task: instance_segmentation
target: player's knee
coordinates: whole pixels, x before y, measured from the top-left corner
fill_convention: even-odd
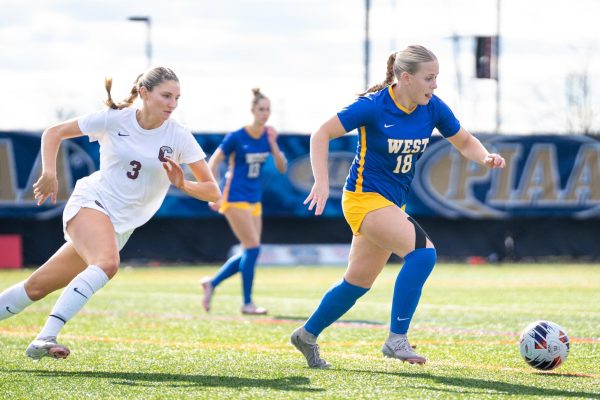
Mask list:
[[[242,244],[245,249],[260,248],[260,240],[257,236],[256,238],[252,238],[245,240]]]
[[[110,280],[118,271],[119,266],[120,262],[120,258],[118,254],[114,255],[106,256],[101,259],[97,262],[95,264],[103,270]]]
[[[260,244],[259,244],[255,246],[249,246],[244,248],[244,252],[248,255],[251,255],[256,258],[259,256],[261,248],[260,249]]]
[[[419,248],[421,249],[416,249],[409,253],[404,256],[405,262],[419,265],[423,270],[431,271],[434,267],[437,261],[437,253],[435,248]]]
[[[25,291],[28,297],[33,301],[37,301],[42,299],[51,292],[48,287],[41,282],[35,279],[28,279],[24,285]]]

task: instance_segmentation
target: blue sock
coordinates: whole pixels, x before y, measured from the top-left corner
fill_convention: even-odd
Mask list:
[[[237,254],[228,259],[225,263],[217,272],[211,281],[213,288],[217,286],[225,280],[230,277],[237,273],[240,269],[240,262],[242,258],[242,254]]]
[[[322,299],[320,304],[305,324],[304,328],[310,333],[317,336],[326,328],[342,316],[356,303],[357,299],[364,295],[370,289],[361,287],[348,283],[344,278],[329,289]]]
[[[260,252],[260,247],[255,247],[246,249],[242,255],[239,268],[242,276],[243,293],[244,299],[244,304],[248,304],[252,302],[252,287],[253,283],[255,266]]]
[[[408,253],[404,258],[405,262],[397,277],[395,284],[392,304],[390,330],[391,332],[399,334],[406,334],[408,330],[411,320],[418,304],[423,286],[433,269],[436,261],[436,250],[433,248],[421,248]]]

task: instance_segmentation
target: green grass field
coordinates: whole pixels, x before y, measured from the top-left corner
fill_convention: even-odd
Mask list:
[[[191,398],[322,399],[388,398],[409,399],[523,399],[600,399],[600,265],[522,265],[474,266],[439,264],[428,281],[410,331],[410,340],[429,361],[424,367],[383,358],[379,349],[386,336],[392,291],[399,265],[388,265],[374,286],[341,321],[322,333],[320,340],[322,356],[334,365],[331,370],[309,370],[302,356],[289,343],[289,333],[307,318],[331,284],[342,276],[344,268],[258,268],[254,300],[271,311],[268,317],[241,317],[240,312],[241,293],[239,277],[234,277],[218,288],[210,315],[201,310],[198,279],[214,272],[216,268],[124,268],[63,330],[61,341],[73,351],[68,359],[33,362],[23,355],[25,348],[43,324],[59,293],[49,296],[13,318],[0,322],[0,339],[3,349],[0,370],[0,399],[178,399]],[[517,343],[520,332],[528,323],[538,319],[548,319],[565,327],[571,339],[571,352],[565,364],[553,372],[541,373],[529,367],[521,358]],[[0,271],[0,290],[26,277],[30,271]]]

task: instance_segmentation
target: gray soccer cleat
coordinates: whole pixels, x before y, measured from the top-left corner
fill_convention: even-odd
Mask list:
[[[200,282],[203,289],[204,293],[202,304],[206,312],[209,312],[212,298],[214,292],[214,288],[211,282],[211,278],[205,278],[200,281]]]
[[[265,315],[269,312],[266,308],[257,306],[253,303],[247,303],[249,304],[244,304],[241,309],[242,314],[249,315]]]
[[[406,337],[398,338],[392,340],[388,339],[384,344],[382,348],[383,355],[387,357],[394,358],[398,359],[404,362],[408,362],[411,364],[418,364],[422,365],[426,363],[426,358],[417,354],[411,346],[408,341]]]
[[[323,369],[330,368],[332,364],[330,364],[320,357],[318,344],[316,344],[316,337],[305,330],[303,326],[294,330],[290,338],[291,343],[304,355],[310,368],[318,368]],[[307,338],[314,338],[315,342],[313,343]]]
[[[27,356],[34,360],[39,360],[44,357],[52,357],[56,359],[64,359],[70,354],[70,350],[66,347],[61,345],[56,342],[56,337],[45,337],[43,338],[39,338],[30,343],[25,352]]]

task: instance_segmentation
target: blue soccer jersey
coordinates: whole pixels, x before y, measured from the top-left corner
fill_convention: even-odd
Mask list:
[[[263,164],[269,156],[271,151],[266,130],[257,139],[252,137],[244,127],[226,135],[219,147],[223,152],[228,162],[228,169],[222,186],[224,201],[231,202],[244,202],[253,203],[260,202],[262,193],[261,188],[260,176]]]
[[[343,126],[347,132],[358,128],[358,136],[357,150],[346,181],[345,190],[350,192],[363,193],[373,192],[378,193],[400,207],[405,204],[417,161],[428,146],[433,129],[437,128],[444,137],[451,137],[459,131],[460,124],[448,106],[434,94],[427,105],[419,105],[412,110],[408,110],[396,101],[391,85],[379,91],[359,97],[354,103],[345,108],[337,114]]]

